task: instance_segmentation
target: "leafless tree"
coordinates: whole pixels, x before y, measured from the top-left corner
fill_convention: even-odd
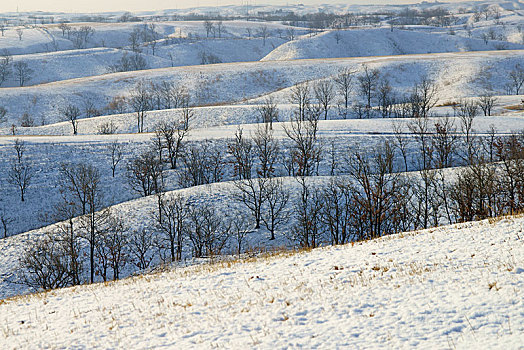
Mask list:
[[[23,203],[25,200],[25,195],[29,186],[30,186],[34,173],[33,169],[27,160],[25,156],[26,148],[25,141],[17,139],[15,141],[14,147],[16,154],[16,159],[12,162],[8,172],[8,182],[13,185],[17,187],[20,192],[21,200]]]
[[[411,105],[413,117],[428,117],[431,109],[435,106],[438,101],[437,94],[437,87],[433,81],[426,77],[423,77],[419,83],[415,85],[412,92],[409,100]]]
[[[225,164],[223,151],[218,147],[214,147],[206,140],[198,145],[194,144],[189,144],[185,149],[182,156],[183,168],[179,173],[179,182],[182,187],[190,187],[197,186],[214,182],[220,182],[223,175],[223,169]]]
[[[192,110],[185,107],[182,111],[182,117],[180,120],[173,122],[162,122],[158,124],[156,132],[157,136],[161,141],[166,150],[171,169],[176,169],[178,160],[180,157],[182,152],[184,141],[189,132],[189,124],[193,114]]]
[[[214,256],[220,254],[230,234],[230,223],[225,223],[218,214],[213,206],[204,206],[193,204],[190,207],[188,219],[189,237],[193,247],[193,256],[198,258]]]
[[[279,111],[277,106],[273,99],[270,97],[265,100],[263,105],[257,107],[257,110],[259,114],[261,122],[262,122],[269,125],[269,129],[272,129],[274,121],[278,121]]]
[[[8,112],[6,108],[2,106],[0,106],[0,124],[6,123],[7,121],[7,116],[6,118],[7,112]]]
[[[364,64],[362,66],[363,72],[358,78],[358,85],[360,93],[364,98],[366,102],[366,106],[370,109],[372,99],[377,89],[380,76],[379,70],[368,68],[370,67]]]
[[[516,64],[513,70],[509,72],[509,81],[508,86],[510,86],[513,90],[515,95],[520,95],[521,90],[524,85],[524,69],[520,64]]]
[[[306,113],[310,106],[311,101],[309,85],[306,81],[306,83],[297,84],[291,88],[290,93],[290,102],[297,105],[298,109],[297,114],[298,119],[302,121],[306,120]]]
[[[291,41],[295,39],[295,29],[292,27],[288,27],[286,30],[286,35],[288,39],[289,40]]]
[[[276,231],[283,223],[287,221],[286,211],[290,196],[289,192],[283,185],[282,179],[278,178],[271,178],[266,181],[264,191],[264,202],[263,207],[264,213],[262,216],[262,221],[271,234],[270,240],[274,240]]]
[[[140,53],[141,51],[140,47],[141,43],[141,29],[139,26],[135,26],[132,31],[129,35],[129,42],[131,50],[136,53]]]
[[[155,155],[148,151],[145,152],[130,160],[126,166],[128,183],[132,190],[144,196],[148,196],[162,191],[163,187],[163,169],[161,161]]]
[[[35,242],[33,241],[28,245],[19,261],[21,282],[34,290],[48,290],[63,287],[70,285],[71,281],[69,273],[69,260],[62,249],[61,244],[54,238],[52,233],[47,233]]]
[[[224,31],[224,27],[223,22],[219,20],[220,21],[217,21],[215,25],[216,25],[216,28],[218,33],[218,37],[221,38],[222,32]]]
[[[67,32],[69,38],[69,33],[71,30],[71,26],[64,22],[63,22],[57,27],[62,30],[62,35],[64,38]]]
[[[259,162],[257,173],[258,177],[268,178],[275,175],[275,165],[277,162],[279,156],[280,148],[278,141],[274,138],[272,130],[266,126],[262,126],[258,125],[253,136],[254,150],[255,156]]]
[[[71,122],[73,130],[73,134],[77,136],[78,126],[78,118],[80,115],[80,111],[78,107],[72,104],[68,104],[67,106],[61,108],[60,111],[62,115],[64,120],[67,121]]]
[[[0,86],[10,77],[12,73],[11,66],[12,61],[12,57],[7,50],[3,50],[1,55],[0,58]]]
[[[338,45],[342,37],[339,30],[335,30],[334,38],[335,38],[337,45]]]
[[[71,31],[73,44],[76,49],[79,49],[86,48],[88,43],[90,39],[94,34],[95,33],[95,29],[93,27],[85,25],[86,26],[82,26],[78,29],[74,29]]]
[[[338,93],[343,96],[345,108],[347,110],[349,103],[350,94],[352,89],[353,76],[354,72],[348,68],[344,68],[334,79],[336,84]]]
[[[268,38],[270,34],[267,26],[265,25],[264,25],[260,27],[259,26],[257,35],[263,39],[263,46],[265,46],[267,38]]]
[[[353,215],[352,204],[352,193],[350,183],[346,180],[339,179],[330,181],[328,185],[322,190],[322,201],[321,220],[325,230],[328,234],[330,238],[331,244],[342,244],[346,243],[351,239],[350,235],[352,223],[351,220]]]
[[[212,22],[208,20],[207,19],[204,23],[204,27],[206,31],[206,37],[209,37],[210,33],[212,33],[214,26]]]
[[[461,121],[461,128],[464,138],[463,138],[466,151],[465,152],[465,160],[471,165],[476,155],[475,138],[473,134],[473,126],[474,120],[478,112],[478,106],[474,101],[462,100],[454,108],[456,109],[456,113]]]
[[[137,116],[137,132],[139,133],[144,132],[144,120],[146,116],[147,111],[151,108],[151,96],[148,90],[147,84],[143,81],[139,81],[135,86],[130,95],[129,100],[130,107],[134,110]]]
[[[100,186],[101,177],[98,169],[93,165],[82,163],[76,164],[62,164],[60,182],[62,189],[69,192],[72,198],[76,198],[78,204],[82,209],[81,226],[84,231],[84,237],[87,241],[89,245],[90,269],[90,282],[94,282],[95,270],[95,250],[97,242],[97,236],[100,229],[107,220],[108,214],[104,211],[98,211],[102,209],[103,201],[103,195]]]
[[[13,64],[15,75],[21,87],[27,82],[31,80],[34,72],[29,66],[26,62],[20,61],[18,61]]]
[[[248,218],[241,212],[236,212],[232,214],[227,218],[231,221],[231,232],[234,237],[236,241],[237,249],[237,253],[240,257],[246,239],[251,230],[252,224]]]
[[[153,245],[153,234],[150,230],[144,229],[140,229],[138,230],[134,230],[131,234],[129,244],[130,254],[132,257],[133,262],[136,267],[141,270],[147,269],[150,265],[152,261],[153,257],[152,253]]]
[[[7,23],[5,20],[0,22],[0,31],[2,35],[3,38],[5,32],[7,29]]]
[[[21,41],[23,36],[23,29],[21,28],[17,28],[16,31],[17,35],[19,39],[19,41]]]
[[[484,116],[491,116],[491,113],[492,109],[497,101],[497,98],[495,97],[490,93],[486,93],[484,94],[478,98],[477,105],[480,107],[484,114]]]
[[[9,233],[9,225],[14,222],[14,219],[9,216],[8,215],[5,210],[6,209],[0,209],[0,224],[2,228],[3,232],[3,238],[7,238],[7,237]]]
[[[293,162],[295,171],[292,175],[299,176],[312,176],[314,172],[315,167],[320,161],[322,153],[320,142],[317,136],[318,126],[318,115],[312,115],[303,120],[296,117],[288,124],[284,126],[284,130],[288,138],[292,141],[291,151],[291,158]]]
[[[238,180],[246,179],[250,179],[252,175],[253,165],[255,156],[253,150],[253,144],[252,140],[248,139],[243,136],[243,131],[240,126],[235,133],[234,139],[229,142],[227,148],[229,153],[232,157],[232,161],[234,176],[238,176]]]
[[[298,176],[297,180],[300,186],[299,198],[295,205],[294,211],[296,218],[296,222],[291,229],[291,236],[301,247],[314,248],[320,245],[322,232],[321,214],[322,206],[322,198],[319,191],[310,184],[305,176]]]
[[[161,199],[160,209],[163,215],[157,213],[155,216],[156,226],[162,234],[161,240],[167,244],[171,261],[178,261],[182,259],[182,253],[184,238],[187,234],[186,220],[189,214],[188,204],[187,204],[186,199],[179,194],[178,194]]]
[[[110,165],[112,172],[112,177],[114,178],[115,176],[116,168],[123,158],[123,152],[124,148],[123,144],[117,141],[114,141],[107,145],[107,150],[110,156],[111,161]]]
[[[128,239],[122,219],[117,216],[113,213],[109,213],[104,226],[99,231],[97,235],[96,254],[99,261],[99,266],[100,274],[105,282],[108,278],[107,271],[109,267],[112,271],[114,280],[118,280],[120,277],[120,272],[129,260],[128,243],[129,245]]]
[[[404,164],[404,168],[405,172],[408,172],[408,165],[407,154],[409,142],[409,138],[404,135],[405,134],[404,130],[404,125],[397,122],[392,122],[392,129],[394,134],[395,146],[400,151]]]
[[[316,98],[320,105],[321,105],[324,112],[324,119],[327,120],[328,114],[330,107],[330,105],[333,100],[335,96],[334,86],[328,81],[321,81],[314,86],[314,90]]]
[[[110,135],[115,134],[118,130],[118,128],[116,124],[111,120],[102,123],[97,126],[97,134],[102,135]]]

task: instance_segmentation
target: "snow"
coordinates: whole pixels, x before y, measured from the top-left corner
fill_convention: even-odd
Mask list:
[[[67,102],[81,107],[88,101],[107,114],[105,108],[113,97],[126,96],[138,81],[168,81],[189,89],[195,105],[188,142],[224,148],[240,127],[249,138],[257,128],[259,106],[270,96],[279,105],[279,122],[274,123],[274,137],[283,144],[287,142],[283,127],[297,107],[289,103],[290,89],[297,83],[331,79],[345,67],[355,71],[355,81],[365,64],[390,82],[395,96],[405,96],[423,76],[436,81],[439,100],[429,125],[454,112],[450,104],[464,98],[474,101],[487,90],[497,95],[492,117],[475,117],[473,135],[486,135],[494,125],[497,136],[524,130],[524,111],[515,108],[524,96],[505,95],[509,72],[518,64],[524,67],[524,49],[521,30],[524,6],[520,1],[444,2],[405,5],[355,5],[347,3],[318,5],[249,6],[250,12],[283,10],[312,15],[322,11],[367,13],[445,7],[457,13],[457,22],[450,27],[408,26],[390,28],[386,14],[375,29],[370,26],[338,31],[314,31],[300,26],[305,23],[280,23],[239,20],[225,21],[221,38],[207,36],[203,21],[154,21],[160,35],[154,56],[150,45],[139,47],[148,64],[148,70],[108,74],[106,70],[129,50],[129,34],[138,23],[77,23],[80,14],[55,14],[55,24],[24,26],[22,41],[11,26],[0,39],[0,51],[7,49],[16,61],[24,61],[36,72],[27,87],[18,87],[13,77],[0,88],[0,105],[8,108],[7,123],[0,125],[0,212],[13,219],[9,226],[10,237],[0,239],[0,348],[210,348],[215,347],[238,348],[519,348],[524,342],[524,320],[522,292],[524,281],[523,216],[519,216],[399,234],[371,241],[305,251],[288,251],[297,245],[288,236],[295,219],[289,204],[287,219],[271,241],[265,228],[251,231],[246,238],[246,251],[278,250],[273,254],[247,254],[236,260],[234,237],[224,247],[225,256],[214,259],[193,259],[189,241],[183,246],[183,262],[151,272],[139,271],[130,263],[122,271],[123,280],[28,295],[32,290],[18,283],[19,259],[27,247],[57,226],[47,215],[58,200],[57,181],[60,163],[81,161],[96,165],[101,173],[102,203],[124,219],[127,233],[152,226],[156,197],[140,197],[130,189],[124,175],[126,162],[147,148],[157,123],[180,118],[181,109],[148,111],[145,121],[146,133],[136,134],[136,114],[126,113],[79,120],[79,135],[72,135],[70,122],[62,122],[60,107]],[[401,126],[406,139],[414,137],[406,126],[410,119],[340,119],[338,98],[332,103],[328,121],[320,121],[318,134],[324,146],[332,144],[341,158],[356,149],[365,150],[393,136],[393,122]],[[225,217],[243,206],[231,196],[235,188],[229,166],[224,172],[224,182],[181,189],[176,170],[166,170],[166,195],[181,194],[196,204],[213,206]],[[36,172],[24,203],[7,180],[15,139],[26,141],[28,159]],[[137,17],[222,14],[245,16],[245,5],[141,12]],[[76,49],[58,27],[60,20],[73,21],[72,26],[92,25],[96,31],[85,49]],[[111,177],[107,145],[116,140],[126,147],[115,178]],[[473,21],[474,8],[499,5],[502,18]],[[329,175],[327,157],[320,162],[319,175],[307,180],[320,186],[335,178]],[[14,137],[10,127],[26,112],[39,126],[17,129]],[[284,187],[291,192],[291,199],[299,195],[297,180],[282,176]],[[98,135],[98,126],[111,121],[118,129],[115,135]],[[415,170],[417,151],[413,143],[408,146],[408,170]],[[221,64],[200,65],[203,53],[215,55]],[[5,14],[12,25],[35,14]],[[484,41],[481,36],[492,32],[506,41]],[[256,33],[266,25],[271,36],[264,41]],[[355,85],[350,97],[352,103],[362,99]],[[286,29],[295,30],[295,40],[288,41]],[[457,168],[446,169],[452,179]],[[418,172],[405,174],[417,181]],[[285,176],[285,172],[277,166],[276,175]],[[459,119],[450,118],[458,128]],[[122,13],[106,13],[114,18]]]
[[[302,59],[347,57],[378,56],[449,52],[478,51],[496,50],[503,43],[490,41],[486,45],[481,39],[472,39],[444,34],[434,34],[405,30],[380,28],[375,29],[327,31],[312,37],[304,36],[280,46],[262,60],[279,60]],[[504,49],[523,49],[524,45],[505,43]]]
[[[523,272],[524,248],[522,241],[524,219],[520,217],[491,222],[469,223],[386,237],[371,241],[299,252],[287,252],[231,261],[224,261],[182,268],[170,268],[166,271],[129,278],[116,282],[83,286],[3,300],[0,305],[1,347],[8,350],[30,345],[37,347],[66,348],[149,348],[153,347],[202,348],[220,347],[281,348],[293,347],[322,348],[519,348],[523,343],[524,321],[522,291],[524,284]]]

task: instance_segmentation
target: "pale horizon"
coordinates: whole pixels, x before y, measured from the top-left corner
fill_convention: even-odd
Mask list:
[[[179,0],[175,1],[169,0],[151,0],[147,2],[138,1],[115,0],[110,2],[98,0],[87,1],[83,0],[53,0],[49,1],[29,0],[22,0],[17,2],[0,2],[0,12],[16,12],[14,11],[27,12],[40,11],[73,13],[78,12],[99,12],[122,11],[154,11],[166,9],[177,9],[207,6],[245,5],[247,1],[251,5],[268,5],[303,4],[307,5],[322,4],[338,4],[342,3],[368,5],[386,5],[409,4],[420,3],[422,0],[394,0],[390,1],[378,0],[351,0],[347,1],[337,0],[300,0],[296,1],[276,0],[266,0],[262,1],[248,0]],[[459,0],[448,0],[447,2],[462,2]]]

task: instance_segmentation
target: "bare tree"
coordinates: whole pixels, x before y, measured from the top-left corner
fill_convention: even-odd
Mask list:
[[[231,231],[235,238],[237,245],[237,253],[240,257],[245,240],[247,236],[250,232],[251,223],[247,217],[240,212],[237,212],[229,216],[229,220],[231,220]]]
[[[129,242],[122,219],[112,213],[109,213],[104,225],[97,234],[96,254],[99,260],[100,274],[105,282],[107,279],[107,269],[110,268],[113,274],[113,279],[116,280],[120,278],[120,270],[126,265],[129,260],[128,246]]]
[[[490,93],[486,93],[484,94],[478,98],[477,105],[480,107],[484,114],[484,116],[491,116],[491,112],[494,106],[497,101],[497,98],[495,97]]]
[[[128,183],[132,190],[144,196],[148,196],[156,193],[160,193],[163,187],[163,169],[160,159],[150,152],[145,152],[130,160],[126,166]]]
[[[7,112],[8,112],[6,108],[2,106],[0,106],[0,124],[6,123],[7,121],[7,116],[6,118]]]
[[[17,28],[16,31],[17,35],[19,39],[19,41],[21,41],[23,36],[23,29],[21,28]]]
[[[146,112],[150,109],[151,105],[151,96],[148,90],[147,85],[144,81],[139,81],[135,86],[130,95],[129,100],[130,107],[134,110],[137,116],[137,132],[139,133],[144,132],[144,120],[146,116]]]
[[[6,209],[0,209],[0,224],[2,228],[3,232],[3,238],[7,238],[7,237],[9,234],[9,226],[14,220],[13,218],[9,217],[5,210]]]
[[[258,28],[258,36],[262,38],[263,40],[263,46],[265,46],[266,42],[266,40],[269,36],[270,35],[269,32],[268,27],[265,25]]]
[[[223,169],[225,164],[224,155],[219,147],[214,147],[206,140],[205,140],[197,145],[191,143],[186,147],[182,157],[183,167],[179,174],[179,182],[182,187],[190,187],[197,186],[214,182],[220,182],[223,175]]]
[[[366,101],[366,107],[369,108],[371,107],[371,101],[376,91],[379,82],[380,74],[378,70],[374,69],[370,69],[367,65],[362,64],[363,72],[358,78],[359,88],[360,93]]]
[[[12,71],[11,69],[12,57],[7,50],[4,50],[1,55],[0,58],[0,87],[11,75]]]
[[[324,112],[324,119],[327,120],[327,118],[331,102],[332,102],[335,96],[334,86],[328,81],[321,81],[314,86],[314,90],[316,98],[320,105],[321,105]]]
[[[286,35],[288,39],[289,40],[291,41],[295,39],[295,29],[292,27],[288,27],[286,30]]]
[[[250,139],[246,139],[243,135],[243,131],[240,126],[235,133],[234,139],[229,142],[227,147],[228,153],[232,156],[233,160],[232,161],[234,176],[238,176],[238,180],[246,179],[250,179],[252,175],[253,166],[254,160],[253,143]]]
[[[60,243],[55,239],[51,233],[47,233],[36,241],[32,241],[27,246],[19,261],[21,282],[34,290],[47,290],[69,286],[71,282],[69,272],[69,261],[62,248]]]
[[[90,269],[90,282],[94,282],[95,270],[95,252],[97,241],[97,236],[100,229],[107,220],[108,213],[104,211],[98,212],[102,207],[102,201],[103,197],[100,185],[101,178],[99,170],[92,165],[84,163],[72,164],[67,164],[63,163],[61,166],[59,183],[61,184],[63,190],[68,192],[77,202],[82,211],[81,226],[84,230],[84,239],[86,239],[89,245]]]
[[[266,126],[262,126],[258,125],[253,136],[254,150],[255,156],[259,162],[257,173],[258,177],[268,178],[275,175],[275,165],[278,159],[280,149],[278,141],[274,138],[272,130]]]
[[[419,83],[415,85],[412,92],[410,97],[410,101],[412,112],[413,117],[420,117],[424,118],[429,116],[430,110],[435,106],[438,101],[437,94],[437,87],[433,81],[426,77],[423,77]]]
[[[224,31],[224,27],[223,22],[219,20],[219,21],[216,22],[216,27],[218,32],[218,36],[220,39],[223,31]]]
[[[303,120],[298,118],[293,118],[291,122],[283,127],[288,138],[292,141],[291,156],[295,170],[293,175],[298,176],[312,176],[316,165],[319,163],[322,154],[320,142],[317,137],[318,125],[318,115]]]
[[[353,76],[354,72],[348,68],[344,68],[334,79],[337,89],[338,93],[343,96],[345,108],[347,111],[349,103],[350,93],[352,89]]]
[[[280,225],[287,221],[286,210],[290,195],[289,191],[285,189],[281,178],[271,178],[265,183],[264,194],[264,203],[263,207],[264,213],[262,216],[262,221],[271,234],[270,240],[274,240],[276,231]]]
[[[166,150],[171,169],[176,169],[178,160],[180,157],[182,152],[184,140],[189,132],[189,123],[193,114],[192,110],[188,108],[184,108],[182,111],[182,117],[180,120],[173,122],[162,122],[157,125],[156,135],[161,141]]]
[[[5,32],[7,28],[7,23],[5,20],[0,22],[0,31],[2,35],[3,38]]]
[[[28,65],[26,62],[20,61],[18,61],[13,64],[15,75],[21,87],[25,85],[24,84],[32,79],[32,75],[34,72]]]
[[[515,95],[520,95],[521,90],[524,85],[524,69],[520,64],[516,64],[513,70],[509,72],[509,81],[508,85],[513,89]]]
[[[214,26],[212,22],[208,20],[207,19],[204,23],[204,27],[206,31],[206,37],[209,37],[210,33],[212,33]]]
[[[141,30],[140,26],[135,26],[132,31],[129,35],[129,41],[130,47],[133,52],[137,53],[141,52],[140,48],[141,42]]]
[[[472,164],[474,159],[476,155],[475,138],[473,134],[473,126],[474,120],[477,115],[478,111],[478,105],[474,101],[462,100],[454,107],[459,118],[461,122],[461,127],[464,138],[463,138],[466,150],[465,159],[468,163],[468,164]]]
[[[110,156],[111,160],[110,166],[112,171],[112,177],[114,178],[115,176],[116,168],[123,158],[123,152],[124,148],[123,144],[118,142],[119,141],[114,141],[107,145],[107,150]]]
[[[296,85],[292,87],[290,91],[290,95],[289,99],[292,104],[296,104],[298,108],[297,115],[298,119],[302,121],[306,120],[306,113],[310,106],[311,102],[310,91],[308,83],[301,83]]]
[[[157,213],[155,216],[156,226],[162,234],[162,241],[167,243],[171,261],[178,261],[182,259],[182,253],[184,238],[187,234],[186,220],[189,214],[188,204],[187,204],[186,199],[179,194],[178,194],[162,199],[160,207],[161,213]]]
[[[25,201],[25,195],[27,190],[31,183],[34,173],[33,169],[27,160],[25,156],[26,146],[23,140],[16,139],[14,147],[16,154],[16,158],[11,164],[10,168],[8,172],[8,181],[19,189],[22,203]]]
[[[141,270],[147,269],[150,265],[152,261],[153,257],[152,253],[153,243],[153,233],[146,229],[141,229],[133,231],[130,237],[129,248],[130,246],[130,253],[133,258],[133,262],[136,267]]]
[[[272,129],[274,121],[278,121],[279,111],[277,106],[273,99],[270,97],[265,100],[263,105],[256,107],[259,114],[261,122],[269,125],[269,129]]]
[[[57,27],[62,30],[62,35],[64,38],[67,32],[69,38],[69,33],[71,30],[71,26],[64,22],[63,22]]]
[[[295,204],[294,210],[296,218],[296,222],[291,229],[291,236],[301,247],[314,248],[320,245],[322,232],[321,214],[322,206],[322,199],[319,191],[312,186],[307,180],[307,177],[301,176],[296,178],[300,185],[299,199]]]
[[[78,107],[72,104],[70,104],[60,109],[61,114],[63,115],[63,120],[71,122],[73,130],[73,134],[77,136],[78,126],[78,118],[80,115],[80,111]]]

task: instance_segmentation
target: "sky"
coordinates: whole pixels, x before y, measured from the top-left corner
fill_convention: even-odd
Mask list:
[[[0,12],[15,12],[17,8],[21,11],[35,11],[39,10],[46,11],[77,12],[97,12],[127,10],[130,11],[170,9],[206,6],[243,5],[247,2],[254,5],[268,4],[273,5],[293,4],[338,3],[373,4],[388,4],[411,3],[419,2],[419,0],[145,0],[42,0],[0,0]]]

